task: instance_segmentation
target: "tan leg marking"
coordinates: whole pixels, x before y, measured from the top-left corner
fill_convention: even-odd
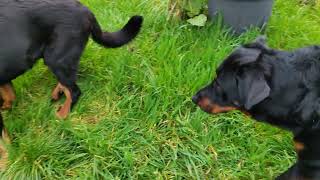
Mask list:
[[[8,160],[8,152],[6,147],[5,144],[9,144],[11,143],[10,138],[5,128],[4,128],[2,132],[0,133],[2,133],[2,137],[0,141],[1,141],[0,144],[0,170],[3,171],[7,168]]]
[[[51,95],[51,98],[55,101],[57,101],[60,97],[61,92],[64,92],[62,90],[62,86],[59,82],[56,87],[54,89]]]
[[[16,97],[14,89],[11,83],[6,84],[2,85],[0,87],[0,93],[2,100],[3,98],[3,103],[1,107],[1,109],[10,109],[12,106],[13,101],[17,98]]]
[[[68,115],[70,113],[72,102],[72,98],[70,90],[61,84],[59,83],[53,91],[52,94],[52,99],[54,100],[58,100],[59,98],[60,93],[63,92],[66,97],[66,99],[63,105],[59,108],[57,114],[56,112],[57,117],[61,119],[65,119]]]
[[[301,142],[297,141],[294,141],[294,145],[296,152],[300,152],[304,150],[305,149],[305,145]]]

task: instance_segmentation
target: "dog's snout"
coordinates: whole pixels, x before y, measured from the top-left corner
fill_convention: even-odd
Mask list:
[[[196,104],[198,104],[200,97],[200,96],[201,95],[197,94],[192,97],[192,101]]]

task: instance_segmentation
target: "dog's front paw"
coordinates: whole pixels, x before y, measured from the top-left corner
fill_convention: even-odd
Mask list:
[[[1,110],[8,110],[12,108],[12,102],[5,101],[5,103],[4,101],[1,107]]]
[[[64,106],[60,106],[57,111],[56,114],[56,116],[60,119],[66,119],[68,116],[70,112],[70,107],[67,105],[62,105]]]
[[[51,95],[51,100],[54,101],[58,101],[63,93],[63,91],[62,87],[60,83],[58,83],[58,84],[54,89]]]

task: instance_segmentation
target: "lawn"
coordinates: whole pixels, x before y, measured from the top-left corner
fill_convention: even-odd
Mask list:
[[[56,79],[41,61],[29,72],[15,80],[17,99],[12,110],[4,113],[5,123],[12,138],[12,144],[8,147],[10,164],[5,172],[1,175],[2,179],[157,179],[260,179],[271,179],[287,169],[295,160],[291,134],[265,124],[255,122],[236,111],[214,116],[204,113],[191,102],[191,97],[197,90],[211,81],[214,76],[214,70],[231,51],[240,44],[254,39],[258,32],[251,31],[239,37],[231,36],[217,24],[209,24],[203,28],[192,27],[184,22],[175,22],[167,21],[167,0],[132,0],[128,1],[98,0],[81,0],[95,13],[104,30],[113,31],[122,27],[131,15],[142,14],[145,20],[141,34],[130,45],[117,49],[105,49],[90,41],[81,59],[78,84],[84,93],[67,120],[59,120],[54,116],[58,103],[50,103],[50,94],[56,83]],[[298,0],[277,0],[270,23],[266,32],[270,47],[282,49],[290,49],[312,44],[320,44],[320,2],[315,6],[300,4]]]

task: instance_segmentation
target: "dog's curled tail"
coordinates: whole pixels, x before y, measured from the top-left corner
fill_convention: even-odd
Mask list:
[[[93,14],[91,14],[90,23],[91,21],[91,29],[92,39],[99,44],[109,48],[115,48],[119,47],[128,43],[137,36],[137,35],[140,31],[143,21],[143,17],[141,16],[135,16],[131,17],[127,24],[120,30],[116,32],[103,32],[97,20]]]

